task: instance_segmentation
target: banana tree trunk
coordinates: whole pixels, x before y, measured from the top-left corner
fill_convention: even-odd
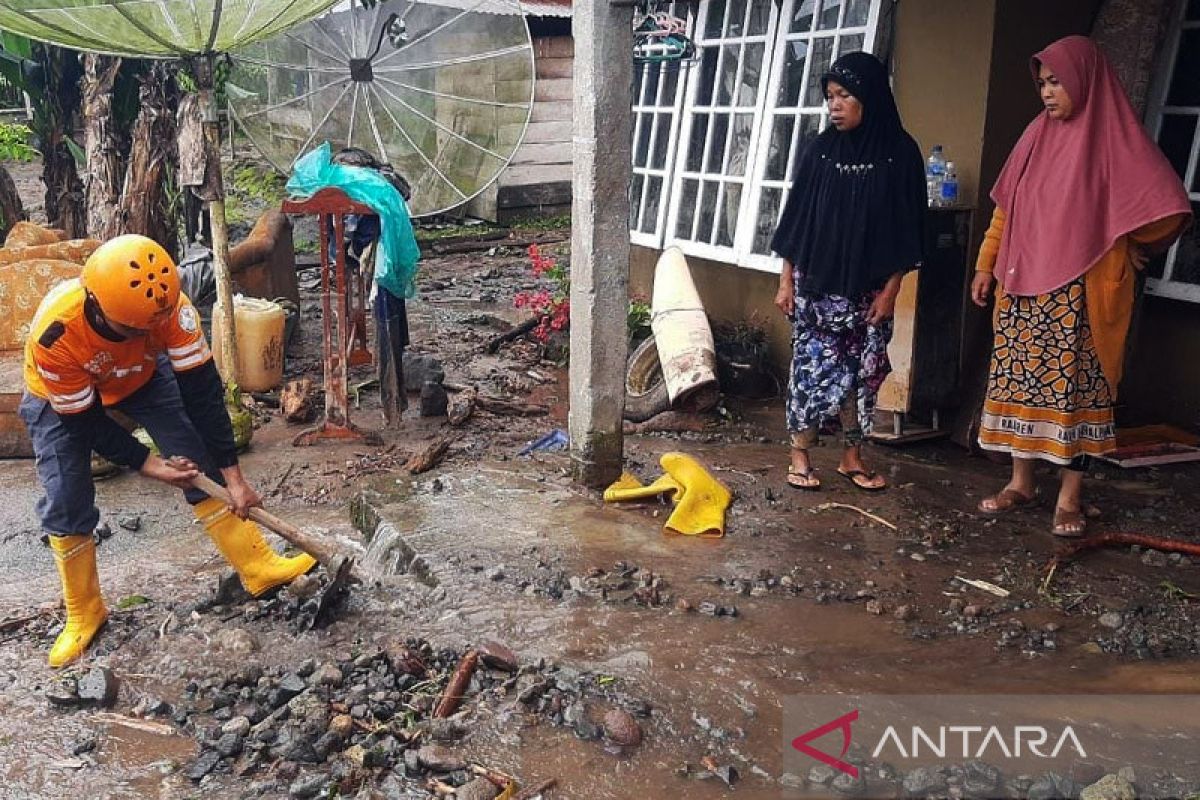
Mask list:
[[[177,212],[168,196],[168,187],[176,183],[176,124],[172,105],[177,105],[171,77],[165,64],[155,62],[142,77],[139,93],[140,110],[132,129],[129,162],[122,192],[118,217],[122,232],[142,234],[160,243],[170,253],[177,252],[178,238]]]
[[[86,172],[84,178],[87,212],[87,230],[91,237],[106,240],[120,234],[119,209],[123,160],[112,112],[113,90],[123,59],[87,53],[84,57],[84,78],[82,82],[82,103],[85,131]]]
[[[58,47],[46,46],[44,59],[46,88],[41,131],[43,158],[43,180],[46,187],[45,204],[46,215],[52,226],[62,228],[72,239],[84,235],[86,224],[83,187],[78,175],[75,159],[68,145],[73,110],[79,106],[78,82],[81,71],[76,53]]]

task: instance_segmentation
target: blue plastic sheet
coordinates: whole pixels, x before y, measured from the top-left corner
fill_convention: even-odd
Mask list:
[[[411,298],[415,293],[415,279],[420,253],[406,204],[396,188],[375,170],[333,163],[330,144],[326,142],[298,160],[286,185],[287,191],[294,197],[309,198],[323,188],[332,187],[342,190],[349,197],[372,208],[380,217],[382,229],[375,261],[375,281],[396,296]]]

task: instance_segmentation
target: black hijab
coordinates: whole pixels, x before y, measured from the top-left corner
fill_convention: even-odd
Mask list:
[[[903,128],[884,65],[872,54],[857,52],[840,57],[822,77],[823,91],[830,80],[841,85],[863,104],[863,122],[852,131],[840,132],[830,124],[806,149],[795,170],[792,188],[770,247],[793,264],[799,291],[856,297],[880,287],[893,274],[915,268],[922,259],[923,226],[927,201],[923,159],[917,144]]]

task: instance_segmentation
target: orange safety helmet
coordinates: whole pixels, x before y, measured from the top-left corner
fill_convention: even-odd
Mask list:
[[[85,263],[81,276],[82,286],[94,296],[106,318],[126,326],[143,330],[152,327],[156,318],[176,307],[180,294],[180,280],[174,261],[163,247],[148,237],[129,233],[112,239],[95,250]]]

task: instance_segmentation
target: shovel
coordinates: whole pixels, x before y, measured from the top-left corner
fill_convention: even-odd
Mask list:
[[[325,569],[330,579],[318,598],[318,607],[313,623],[318,624],[345,594],[351,577],[365,584],[364,577],[357,568],[352,556],[340,552],[334,544],[326,539],[303,530],[259,507],[252,507],[249,512],[250,519],[277,534],[294,546],[314,557]],[[226,488],[202,474],[191,480],[194,487],[229,505],[232,501]]]

